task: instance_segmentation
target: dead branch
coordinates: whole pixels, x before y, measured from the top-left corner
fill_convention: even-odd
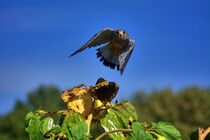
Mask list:
[[[198,140],[205,140],[205,138],[210,132],[210,125],[205,131],[204,129],[199,127],[198,132]]]

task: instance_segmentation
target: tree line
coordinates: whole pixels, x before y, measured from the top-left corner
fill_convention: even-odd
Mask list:
[[[193,86],[194,87],[187,87],[175,92],[168,88],[157,90],[153,90],[149,92],[143,91],[136,92],[129,101],[134,105],[138,114],[139,120],[142,122],[149,122],[168,121],[172,123],[175,127],[179,129],[182,134],[183,139],[189,140],[188,133],[195,130],[199,127],[207,128],[210,124],[209,120],[210,116],[210,88],[205,88]],[[61,101],[60,97],[61,91],[58,87],[54,86],[41,86],[36,89],[28,93],[27,100],[23,101],[17,100],[12,111],[4,115],[0,115],[0,139],[5,140],[10,140],[14,139],[19,140],[28,139],[27,133],[25,131],[25,115],[29,112],[33,110],[39,109],[44,109],[50,111],[54,111],[62,109],[65,109],[65,105]]]

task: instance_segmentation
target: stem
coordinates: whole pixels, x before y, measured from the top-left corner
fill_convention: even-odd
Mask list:
[[[86,120],[86,123],[88,127],[88,130],[87,135],[88,133],[89,135],[90,131],[91,122],[93,118],[93,114],[89,114]]]
[[[58,114],[65,114],[69,111],[67,110],[61,110],[53,112],[49,112],[42,110],[37,110],[34,112],[42,116],[52,116]]]
[[[130,129],[115,129],[117,130],[113,130],[106,132],[105,132],[98,136],[95,140],[99,140],[106,136],[107,135],[111,133],[118,132],[132,132],[132,130]]]
[[[206,136],[210,133],[210,125],[205,131],[203,128],[199,128],[198,131],[198,136],[199,136],[198,140],[204,140]]]

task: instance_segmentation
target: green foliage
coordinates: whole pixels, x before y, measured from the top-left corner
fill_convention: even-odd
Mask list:
[[[181,138],[180,132],[172,125],[167,122],[162,122],[154,123],[150,126],[145,126],[141,123],[137,121],[137,116],[134,108],[131,104],[127,102],[119,103],[112,105],[112,107],[108,107],[107,109],[103,109],[103,114],[104,112],[104,116],[96,119],[100,121],[99,125],[101,125],[105,132],[96,138],[94,138],[98,140],[106,137],[106,139],[123,140],[140,140],[138,139],[145,140],[156,140],[154,139],[163,140],[180,140]],[[67,111],[62,114],[65,114],[65,118],[61,120],[60,126],[57,124],[53,124],[52,118],[48,116],[50,112],[41,111],[35,112],[45,112],[43,113],[33,113],[31,112],[27,114],[26,119],[28,122],[27,133],[28,131],[30,140],[41,140],[45,137],[47,139],[54,140],[58,139],[79,140],[90,139],[91,133],[88,132],[88,126],[84,117],[80,114],[74,111]]]
[[[65,108],[64,104],[63,103],[60,99],[60,91],[57,87],[53,86],[40,86],[39,88],[33,91],[29,92],[27,99],[28,102],[25,104],[33,110],[37,109],[38,108],[42,108],[49,111],[54,111],[58,109]]]
[[[29,135],[29,139],[32,140],[37,140],[41,139],[40,140],[44,138],[44,134],[49,131],[52,127],[53,123],[53,119],[51,117],[47,117],[43,119],[40,118],[42,117],[38,114],[30,112],[31,113],[28,113],[26,117],[26,121],[28,121],[28,127],[26,128],[26,132],[27,131]]]
[[[62,127],[67,134],[68,139],[73,140],[82,140],[86,138],[88,134],[88,127],[86,123],[84,118],[79,114],[75,112],[72,112],[72,114],[65,117],[63,124],[62,122]]]
[[[131,101],[134,105],[139,117],[140,122],[157,122],[163,120],[173,123],[176,128],[180,131],[182,135],[182,139],[186,140],[189,139],[188,134],[191,131],[196,129],[200,127],[206,128],[209,124],[210,112],[210,89],[201,88],[195,87],[190,87],[173,93],[170,89],[155,90],[150,93],[144,92],[140,92],[135,95]],[[59,100],[60,96],[60,90],[53,86],[42,86],[37,89],[29,93],[27,98],[25,102],[21,101],[17,101],[12,111],[5,115],[0,117],[0,140],[11,140],[15,138],[17,140],[23,140],[28,139],[28,134],[25,130],[25,117],[27,113],[38,108],[42,108],[49,111],[53,111],[65,108],[64,104]],[[143,124],[135,121],[131,124],[131,128],[135,137],[140,133],[144,134],[150,138],[153,134],[147,135],[146,131],[142,131],[142,127],[146,130]],[[99,124],[98,126],[99,122],[92,122],[92,129],[90,130],[91,136],[88,138],[95,138],[106,131]],[[54,137],[65,137],[66,134],[59,125],[54,125],[46,134],[47,136],[54,134]],[[53,117],[55,124],[60,122]],[[130,133],[127,135],[131,137]],[[196,131],[194,134],[197,135]],[[139,125],[143,126],[141,127]]]
[[[87,135],[88,128],[84,118],[79,114],[75,112],[72,112],[71,115],[67,115],[63,121],[61,126],[57,125],[55,125],[53,120],[52,118],[48,116],[44,116],[43,114],[35,113],[30,112],[30,113],[27,114],[26,119],[28,125],[26,129],[29,135],[29,139],[31,140],[54,139],[60,138],[65,139],[68,137],[68,139],[73,140],[80,140],[78,139],[84,140]]]
[[[148,131],[150,132],[151,131],[155,133],[157,133],[162,136],[163,136],[167,139],[172,140],[181,140],[181,135],[179,131],[171,124],[168,122],[161,122],[163,121],[157,123],[153,123],[153,125]]]
[[[107,110],[107,113],[104,118],[101,119],[101,124],[105,131],[110,131],[118,129],[126,129],[130,128],[130,123],[135,120],[137,119],[137,115],[133,106],[127,102],[120,104],[112,107]],[[113,139],[119,140],[127,138],[124,135],[120,133],[112,133],[108,135]]]
[[[157,140],[155,139],[162,140],[181,140],[181,135],[179,131],[170,123],[168,122],[164,122],[163,121],[156,123],[151,123],[153,124],[149,125],[146,123],[142,123],[136,122],[132,124],[132,127],[133,133],[132,137],[129,137],[129,139],[142,140]]]
[[[209,89],[194,87],[189,87],[176,92],[171,91],[170,89],[154,90],[150,93],[144,92],[139,92],[133,97],[132,102],[134,105],[138,113],[140,122],[141,121],[151,122],[155,122],[163,120],[168,121],[174,124],[180,131],[182,135],[182,139],[186,140],[189,139],[188,132],[189,132],[198,128],[199,127],[208,127],[209,123],[210,113],[210,91]]]
[[[145,132],[145,130],[142,125],[142,124],[138,122],[134,122],[131,127],[133,131],[133,135],[132,133],[129,137],[128,135],[128,139],[137,140],[153,140],[156,138],[152,138],[154,137],[149,133],[148,134],[147,129]]]
[[[13,111],[9,113],[5,116],[0,117],[0,139],[3,140],[11,140],[15,138],[17,140],[22,140],[23,138],[27,138],[27,133],[25,131],[25,117],[26,113],[30,111],[30,110],[23,102],[19,101],[16,102],[16,103]]]
[[[40,86],[40,87],[30,92],[29,93],[25,102],[18,100],[15,104],[13,110],[7,114],[3,115],[5,116],[0,116],[0,139],[3,140],[13,140],[14,138],[17,140],[26,140],[28,139],[28,135],[25,130],[25,117],[28,112],[34,110],[38,108],[42,108],[52,110],[57,110],[63,108],[65,108],[64,104],[59,100],[60,96],[60,91],[57,87],[53,86]]]

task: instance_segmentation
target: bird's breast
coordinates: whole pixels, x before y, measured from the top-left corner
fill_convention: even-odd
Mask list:
[[[120,53],[123,49],[123,45],[121,43],[114,41],[113,41],[109,44],[111,45],[108,45],[109,50],[114,54],[119,55],[117,54],[121,54]]]

